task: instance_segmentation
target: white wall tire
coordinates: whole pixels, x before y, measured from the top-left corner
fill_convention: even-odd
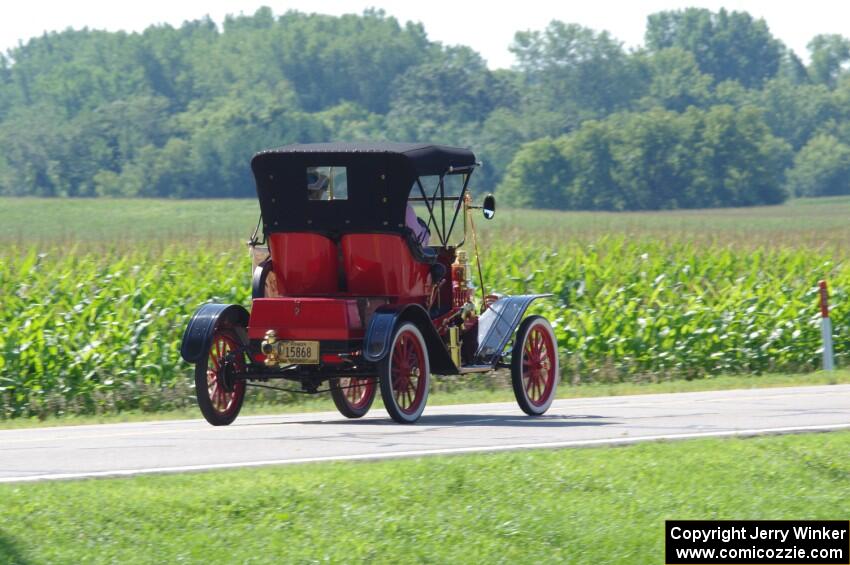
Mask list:
[[[430,387],[430,369],[427,349],[424,338],[415,324],[408,322],[402,324],[395,330],[388,353],[379,364],[379,380],[383,403],[390,417],[398,423],[409,424],[415,423],[424,411]]]

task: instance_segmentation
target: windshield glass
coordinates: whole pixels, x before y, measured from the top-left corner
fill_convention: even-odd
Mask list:
[[[445,240],[445,245],[454,246],[459,244],[464,240],[463,216],[460,204],[467,175],[463,174],[452,174],[443,176],[442,192],[440,188],[440,176],[420,176],[421,190],[419,184],[415,183],[411,189],[409,197],[409,204],[425,225],[430,234],[430,245],[441,245],[441,239]],[[427,202],[423,201],[422,192],[424,192]],[[429,213],[428,206],[431,207],[433,214]]]

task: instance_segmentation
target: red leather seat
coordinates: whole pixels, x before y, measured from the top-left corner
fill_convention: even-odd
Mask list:
[[[349,293],[362,296],[381,296],[396,297],[402,302],[423,301],[430,291],[430,265],[414,259],[407,243],[401,235],[386,233],[345,234],[341,239],[342,259]]]
[[[322,235],[304,232],[294,233],[274,233],[269,235],[269,244],[273,267],[278,283],[278,291],[284,296],[336,295],[339,291],[339,264],[337,247],[331,239]]]

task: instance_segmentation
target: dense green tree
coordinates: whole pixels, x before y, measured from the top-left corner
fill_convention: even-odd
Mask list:
[[[694,184],[705,188],[704,192],[695,195],[697,207],[738,206],[781,203],[787,196],[784,190],[784,172],[791,164],[792,152],[788,144],[772,135],[759,110],[753,106],[736,109],[729,106],[715,106],[705,112],[699,125],[699,138],[694,149],[697,157],[696,168],[704,177]]]
[[[764,23],[745,14],[696,10],[664,12],[649,19],[647,48],[629,52],[608,34],[557,21],[542,30],[517,33],[512,49],[518,58],[514,69],[490,70],[478,54],[466,47],[448,47],[429,41],[421,24],[403,24],[377,10],[339,17],[289,12],[279,16],[265,7],[250,15],[228,16],[219,28],[207,17],[178,26],[156,25],[138,33],[68,30],[31,39],[0,56],[0,195],[97,196],[242,197],[255,193],[248,162],[256,150],[294,141],[365,140],[427,141],[473,147],[483,164],[471,187],[479,193],[500,185],[505,199],[518,205],[614,210],[773,203],[784,198],[782,171],[791,166],[788,144],[800,152],[796,178],[812,177],[815,165],[835,170],[835,161],[814,158],[809,142],[841,157],[840,144],[850,145],[850,73],[845,72],[849,41],[839,36],[819,36],[811,42],[812,61],[808,68],[771,36]],[[839,149],[823,141],[837,139]]]
[[[353,102],[344,102],[338,105],[312,115],[321,125],[325,134],[316,133],[320,131],[314,127],[310,135],[315,138],[320,137],[329,139],[333,141],[362,141],[367,140],[380,141],[387,140],[385,123],[387,119],[385,115],[373,113]]]
[[[614,39],[606,32],[598,32],[576,25],[553,20],[544,31],[532,31],[518,32],[510,49],[517,59],[517,68],[526,75],[527,88],[550,109],[558,109],[566,105],[583,116],[599,116],[624,107],[642,94],[644,86],[637,68],[623,48],[622,43]]]
[[[814,137],[798,152],[794,159],[794,166],[788,174],[788,186],[797,196],[821,196],[850,194],[850,145],[841,142],[832,135],[822,134]]]
[[[812,81],[834,87],[840,74],[844,70],[844,66],[850,59],[850,40],[840,35],[830,34],[826,35],[819,35],[812,39],[807,46],[810,53],[810,63],[808,69],[809,75]]]
[[[451,47],[439,51],[422,64],[411,67],[395,80],[392,87],[391,119],[454,121],[459,122],[469,121],[481,122],[501,103],[509,106],[518,100],[518,93],[510,92],[512,84],[504,80],[498,80],[489,70],[481,56],[467,47]]]
[[[716,13],[700,8],[688,8],[683,10],[660,12],[649,16],[645,38],[647,48],[656,51],[672,47],[679,47],[692,53],[701,71],[714,77],[716,81],[735,80],[748,87],[757,87],[777,73],[783,53],[783,45],[772,36],[765,21],[761,19],[756,20],[746,12],[729,12],[722,8]]]
[[[14,94],[14,87],[11,68],[7,59],[0,52],[0,123],[4,119],[9,109],[14,102],[13,98]]]
[[[610,124],[614,135],[612,180],[623,194],[621,200],[623,209],[673,209],[681,207],[693,207],[693,196],[686,193],[692,185],[696,149],[693,144],[698,121],[691,118],[700,114],[694,113],[683,116],[678,113],[656,109],[645,113],[613,116]]]
[[[774,134],[790,143],[795,150],[799,150],[818,129],[833,120],[840,120],[841,118],[835,96],[825,85],[796,84],[785,78],[778,78],[767,82],[754,102],[761,109],[766,122]]]
[[[478,187],[482,190],[492,191],[503,177],[507,167],[522,143],[540,137],[531,132],[531,125],[525,115],[513,109],[503,108],[498,108],[491,113],[480,129],[475,132],[475,142],[476,154],[482,162],[482,166],[473,178],[474,182],[473,188]]]
[[[803,84],[808,82],[808,71],[802,60],[792,50],[786,50],[780,62],[780,66],[776,78],[783,79],[794,84]]]
[[[66,137],[62,129],[57,127],[62,117],[51,107],[19,108],[3,122],[3,126],[0,130],[0,144],[6,171],[2,178],[6,184],[1,192],[6,195],[70,196],[64,188],[63,180],[59,171],[62,163],[66,158]]]
[[[301,105],[305,110],[314,111],[332,106],[344,100],[354,101],[373,112],[386,113],[390,103],[391,84],[396,77],[412,66],[424,61],[430,51],[425,32],[421,25],[411,23],[402,28],[395,19],[386,17],[382,11],[367,10],[362,16],[348,15],[336,17],[290,12],[281,17],[269,36],[271,49],[269,59],[291,82],[297,91]]]
[[[617,183],[614,177],[616,132],[611,122],[587,121],[576,132],[564,140],[563,145],[569,167],[574,173],[572,181],[566,188],[566,197],[567,207],[574,209],[619,210],[627,209],[628,202],[627,189]]]
[[[659,105],[669,110],[683,111],[690,106],[704,107],[710,103],[712,96],[711,88],[713,81],[712,77],[701,72],[692,54],[678,47],[670,47],[644,57],[644,66],[648,79],[647,96],[642,103],[652,105]]]
[[[747,88],[735,80],[726,80],[715,85],[712,100],[712,105],[726,105],[738,108],[745,106],[755,105],[758,102],[760,90]]]
[[[549,139],[524,144],[508,168],[500,190],[512,203],[542,207],[555,205],[571,209],[618,210],[693,207],[740,206],[779,203],[787,196],[783,189],[784,171],[790,163],[791,151],[786,143],[771,135],[758,110],[749,106],[738,110],[728,106],[717,106],[705,111],[693,107],[682,114],[658,109],[644,113],[617,114],[603,121],[587,121],[573,134],[553,140]],[[561,193],[522,193],[521,188],[547,186],[546,177],[550,188]]]
[[[836,87],[832,92],[832,106],[834,111],[830,120],[820,126],[819,131],[831,133],[844,143],[850,145],[850,73],[845,73],[840,78]]]
[[[547,137],[524,144],[514,157],[499,192],[500,198],[504,198],[504,203],[510,206],[544,209],[548,208],[559,209],[567,207],[565,197],[567,188],[574,180],[571,166],[564,154],[562,147],[564,140],[555,140]]]

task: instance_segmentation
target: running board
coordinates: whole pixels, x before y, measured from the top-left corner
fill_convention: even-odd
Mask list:
[[[489,372],[495,368],[491,365],[474,365],[470,366],[465,366],[460,368],[460,374],[477,373]]]

